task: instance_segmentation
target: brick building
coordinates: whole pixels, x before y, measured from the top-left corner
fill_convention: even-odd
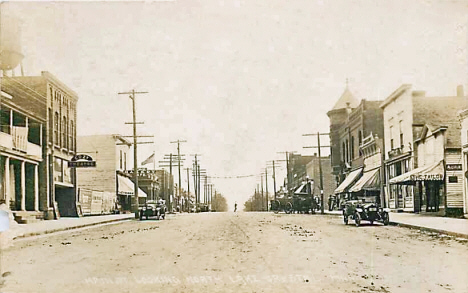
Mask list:
[[[327,113],[330,119],[331,158],[336,187],[335,192],[344,196],[357,180],[361,177],[364,166],[364,156],[361,147],[365,137],[374,136],[382,138],[384,134],[383,117],[383,112],[380,108],[381,101],[371,101],[363,99],[359,103],[351,94],[347,87],[345,92],[332,110]]]
[[[76,183],[74,170],[68,167],[68,163],[76,151],[76,106],[79,98],[76,93],[51,74],[43,71],[40,76],[3,77],[2,82],[6,91],[11,90],[8,86],[28,93],[25,97],[29,102],[25,109],[39,114],[36,120],[45,119],[45,124],[42,125],[40,137],[35,140],[40,141],[42,160],[38,167],[39,194],[38,210],[47,212],[48,218],[51,214],[67,216],[76,216]],[[21,119],[16,122],[13,115],[11,126],[20,126],[24,124]],[[32,129],[27,131],[33,136],[37,136]],[[27,165],[24,165],[25,173],[29,172]],[[28,192],[26,188],[26,198]]]
[[[331,164],[331,156],[321,157],[321,164],[322,172],[324,201],[327,205],[329,195],[333,194],[336,187],[335,179],[332,173]],[[320,177],[319,158],[315,153],[311,159],[306,166],[306,173],[309,178],[314,181],[312,193],[315,195],[320,195]]]

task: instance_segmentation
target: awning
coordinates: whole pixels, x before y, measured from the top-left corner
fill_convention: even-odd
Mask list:
[[[362,190],[380,190],[380,172],[379,168],[377,168],[370,171],[364,172],[362,177],[349,189],[349,192],[358,192]]]
[[[349,173],[348,175],[342,183],[338,186],[334,192],[336,194],[342,193],[345,192],[348,187],[360,176],[362,169],[363,168],[359,168]]]
[[[119,175],[117,175],[118,182],[118,192],[116,193],[123,195],[134,195],[134,183],[129,179],[123,176]],[[138,187],[138,197],[145,198],[147,197],[146,193]]]
[[[389,184],[405,184],[414,182],[419,181],[440,181],[444,180],[444,168],[443,161],[441,161],[430,165],[417,168],[408,172],[395,177],[389,180]]]
[[[300,187],[295,190],[294,194],[308,194],[308,192],[307,183],[302,183]],[[312,182],[311,183],[312,185]]]

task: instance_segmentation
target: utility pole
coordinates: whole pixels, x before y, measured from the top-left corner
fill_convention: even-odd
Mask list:
[[[266,201],[265,199],[266,207],[266,211],[268,211],[268,179],[267,181],[268,177],[268,170],[269,169],[265,168],[265,178],[266,192],[265,197],[266,195]]]
[[[131,203],[131,209],[135,214],[135,218],[138,218],[138,188],[139,190],[138,183],[138,172],[137,167],[138,169],[137,152],[137,133],[136,124],[144,124],[141,122],[136,122],[136,94],[145,94],[149,92],[138,92],[133,89],[131,92],[122,92],[118,93],[128,95],[132,101],[133,122],[129,123],[128,122],[125,124],[133,124],[133,136],[134,158],[134,173],[133,171],[134,179],[134,197]]]
[[[276,192],[277,194],[276,187],[276,182],[275,167],[275,160],[273,160],[273,172],[274,188],[274,199],[276,202]]]
[[[186,140],[180,140],[178,139],[177,141],[173,141],[170,143],[177,143],[178,159],[178,181],[179,183],[178,188],[179,198],[181,195],[181,160],[180,147],[180,143],[187,142]]]
[[[191,207],[190,206],[190,179],[189,172],[190,168],[186,168],[187,172],[187,208],[188,208],[187,212],[190,212]]]
[[[321,206],[321,214],[324,214],[324,199],[323,180],[323,176],[321,160],[321,148],[323,147],[327,147],[329,148],[331,146],[321,146],[320,141],[320,136],[323,135],[329,136],[329,133],[322,133],[318,132],[315,134],[303,134],[303,136],[317,136],[317,146],[313,146],[303,147],[306,148],[317,148],[318,150],[319,164],[320,182],[320,186]]]
[[[263,177],[261,174],[261,189],[260,204],[260,210],[263,211],[263,205],[264,201],[263,200],[264,196],[263,181]]]

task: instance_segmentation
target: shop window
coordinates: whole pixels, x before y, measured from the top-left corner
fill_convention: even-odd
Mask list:
[[[58,158],[54,158],[54,181],[61,182],[63,182],[63,163],[62,159]]]
[[[63,164],[63,182],[72,184],[71,169],[70,167],[69,169],[67,162],[63,161],[62,160]]]
[[[11,110],[8,108],[2,106],[2,107],[0,111],[0,131],[6,133],[11,134],[10,124]]]

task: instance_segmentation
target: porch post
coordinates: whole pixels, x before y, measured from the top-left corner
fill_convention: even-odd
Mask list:
[[[5,195],[5,199],[7,207],[10,208],[10,193],[11,195],[10,186],[10,166],[9,168],[10,163],[10,159],[7,155],[5,158],[5,175],[4,179],[5,179],[4,185]]]
[[[25,170],[25,161],[22,161],[21,164],[21,210],[24,211],[26,210],[25,204],[26,198],[26,189]]]
[[[39,211],[39,177],[38,166],[36,163],[34,166],[34,209],[35,211]]]

